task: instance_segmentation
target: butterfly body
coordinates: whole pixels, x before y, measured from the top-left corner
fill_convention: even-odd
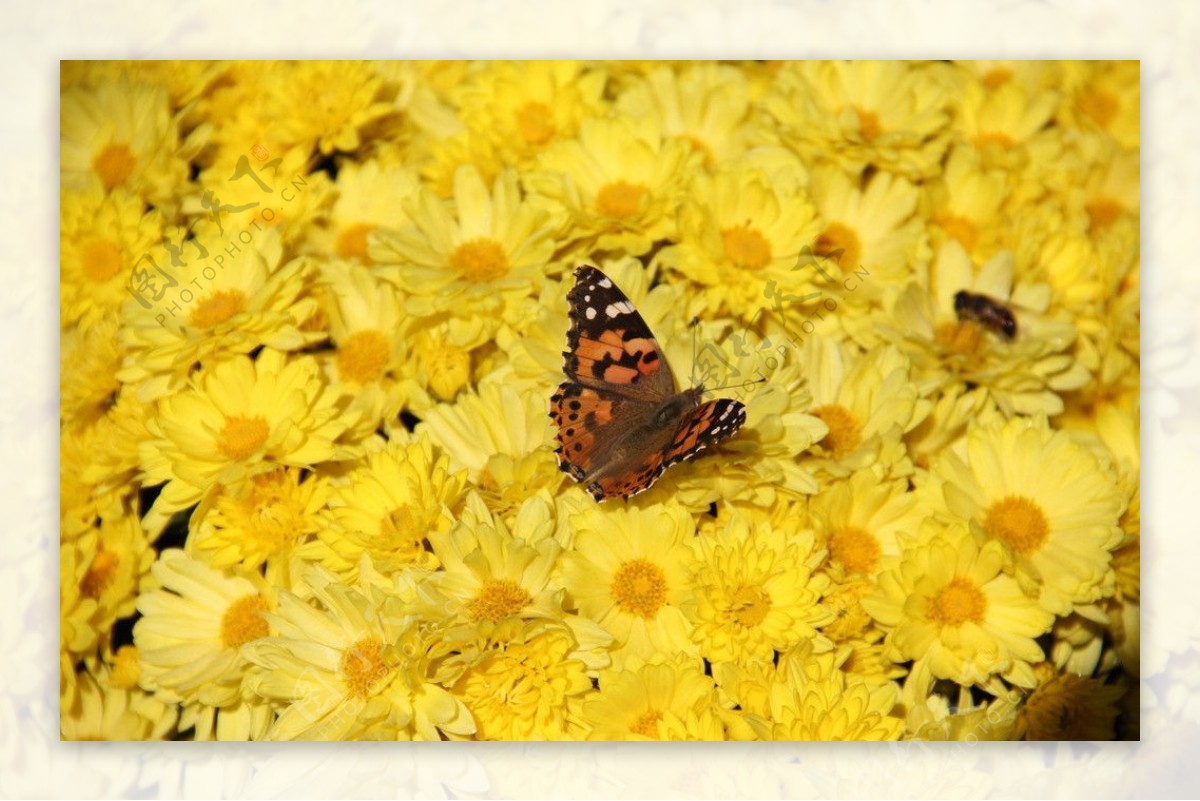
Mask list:
[[[551,398],[550,416],[558,427],[556,452],[560,468],[584,485],[596,500],[630,496],[650,487],[666,468],[734,434],[745,421],[745,405],[733,400],[703,401],[704,387],[698,386],[679,391],[658,343],[630,301],[607,276],[594,267],[582,266],[575,271],[577,283],[568,294],[571,324],[568,333],[568,350],[563,352],[565,380]]]
[[[960,321],[972,320],[1007,340],[1012,340],[1017,335],[1017,325],[1015,317],[1010,309],[1000,302],[986,295],[971,293],[965,290],[961,290],[954,295],[955,312]]]

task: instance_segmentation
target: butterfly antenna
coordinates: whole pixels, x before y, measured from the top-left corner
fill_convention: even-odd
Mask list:
[[[707,388],[707,392],[711,392],[736,387],[744,387],[749,385],[765,383],[768,379],[765,377],[761,377],[752,381],[745,381],[711,388]]]

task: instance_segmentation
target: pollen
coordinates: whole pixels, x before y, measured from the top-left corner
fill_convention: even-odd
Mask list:
[[[80,591],[83,596],[94,599],[99,598],[103,591],[111,584],[120,561],[117,554],[100,548],[80,583]]]
[[[517,130],[524,141],[531,145],[542,145],[552,139],[556,133],[553,115],[550,109],[543,103],[532,101],[520,107],[515,114]]]
[[[861,265],[862,255],[862,247],[858,234],[851,228],[839,222],[833,222],[817,237],[814,250],[818,256],[836,261],[843,271],[852,271]]]
[[[226,418],[226,422],[218,438],[217,446],[220,451],[231,460],[242,460],[257,452],[265,442],[269,433],[269,426],[263,417],[251,417],[231,416]]]
[[[987,606],[986,598],[977,585],[969,579],[957,576],[939,592],[927,601],[926,614],[931,621],[944,626],[957,626],[967,622],[979,624],[983,622]]]
[[[357,223],[345,227],[338,236],[335,245],[335,251],[341,258],[354,259],[365,264],[373,263],[368,253],[368,235],[375,229],[374,225],[363,223]]]
[[[342,378],[364,385],[377,382],[383,377],[391,357],[391,351],[388,340],[382,332],[374,329],[365,329],[354,333],[338,346],[338,371]]]
[[[772,257],[770,244],[758,230],[748,225],[741,225],[725,229],[722,233],[725,256],[737,266],[744,268],[757,269],[767,265]]]
[[[1107,129],[1116,116],[1119,108],[1119,104],[1116,98],[1110,93],[1096,89],[1090,89],[1083,92],[1078,99],[1077,104],[1080,112],[1092,120],[1101,127]]]
[[[937,219],[938,225],[951,237],[956,240],[969,252],[973,250],[978,240],[978,231],[974,222],[967,218],[954,215],[944,215]]]
[[[623,611],[648,619],[654,618],[666,601],[667,583],[664,574],[660,567],[648,561],[639,559],[626,562],[617,570],[613,580],[611,592],[618,605]]]
[[[246,297],[242,291],[234,289],[215,292],[204,298],[198,303],[189,316],[190,323],[198,329],[207,330],[227,321],[242,311],[245,305]]]
[[[870,533],[861,528],[850,526],[833,531],[830,537],[829,548],[831,560],[841,565],[847,572],[868,575],[874,572],[878,566],[882,551],[878,540]]]
[[[864,140],[870,142],[879,136],[883,132],[877,115],[873,112],[854,106],[853,109],[857,117],[860,134]]]
[[[1028,498],[1013,495],[996,502],[988,509],[983,526],[986,533],[991,537],[1000,541],[1019,554],[1028,554],[1039,549],[1049,536],[1049,523],[1041,507]]]
[[[1125,210],[1123,205],[1110,198],[1101,198],[1087,204],[1085,209],[1089,219],[1089,234],[1094,234],[1110,226],[1121,217]]]
[[[836,458],[841,458],[855,451],[862,443],[862,424],[855,415],[844,407],[836,404],[823,406],[812,409],[810,413],[823,421],[829,429],[828,434],[821,440],[821,444],[833,453]]]
[[[467,612],[473,622],[485,619],[493,622],[497,622],[518,612],[531,601],[529,594],[514,581],[506,579],[488,579],[476,595],[467,605]]]
[[[92,167],[98,176],[106,191],[110,191],[125,184],[136,166],[136,158],[128,145],[123,143],[110,143],[93,160]]]
[[[760,589],[756,587],[741,587],[733,594],[731,611],[736,622],[745,628],[752,628],[758,626],[766,617],[771,608],[770,598]]]
[[[388,676],[389,668],[383,657],[383,643],[376,637],[368,637],[360,640],[343,653],[340,668],[343,678],[350,694],[362,700],[369,697],[375,685]]]
[[[941,324],[937,327],[934,334],[934,341],[944,349],[953,354],[964,356],[972,356],[978,353],[983,343],[983,329],[972,321],[968,320],[962,322]]]
[[[221,619],[221,640],[226,648],[235,649],[246,643],[262,638],[270,634],[267,622],[259,613],[268,609],[266,601],[261,595],[251,594],[232,602]]]
[[[508,261],[500,244],[493,239],[481,237],[463,243],[457,247],[451,255],[449,262],[451,267],[458,272],[463,279],[475,283],[485,283],[505,276],[509,269]]]
[[[648,710],[642,714],[631,723],[629,728],[632,733],[647,737],[658,739],[659,733],[657,724],[662,718],[662,713],[656,710]]]
[[[596,204],[598,212],[602,215],[614,218],[625,218],[634,216],[640,212],[645,198],[648,192],[645,186],[619,180],[602,186],[597,195]]]
[[[92,239],[83,249],[81,258],[82,264],[82,270],[87,279],[97,284],[107,282],[120,272],[123,260],[120,248],[114,243],[105,239]]]

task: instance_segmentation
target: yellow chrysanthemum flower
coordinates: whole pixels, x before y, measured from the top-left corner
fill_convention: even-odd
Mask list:
[[[80,693],[75,703],[62,709],[61,722],[61,738],[70,741],[144,741],[168,739],[174,732],[178,713],[174,708],[140,691],[123,686],[115,682],[107,670],[100,670],[96,676],[86,673],[81,674],[79,680]]]
[[[126,298],[122,310],[123,326],[119,336],[125,359],[117,378],[136,387],[140,401],[150,401],[182,388],[198,364],[206,366],[235,354],[244,354],[264,346],[280,350],[296,350],[324,337],[323,333],[304,330],[303,326],[318,312],[316,299],[301,296],[312,278],[312,266],[303,260],[284,261],[280,237],[270,228],[231,254],[211,252],[209,258],[197,260],[189,247],[184,254],[188,261],[172,266],[173,258],[159,248],[152,252],[157,266],[170,271],[177,284],[159,299],[151,289]],[[198,240],[206,238],[207,226],[198,233]]]
[[[167,700],[214,707],[234,706],[239,700],[248,664],[240,651],[243,645],[269,635],[269,626],[262,613],[274,608],[273,590],[255,573],[244,576],[225,574],[191,558],[177,549],[164,550],[151,569],[160,587],[139,596],[137,604],[141,617],[134,626],[134,641],[138,649],[141,686]]]
[[[279,136],[302,147],[328,155],[336,151],[351,152],[359,149],[367,130],[393,111],[393,105],[384,99],[396,88],[387,86],[372,66],[362,61],[286,61],[277,65],[280,69],[264,71],[263,86],[266,105],[258,111],[263,117],[275,121],[280,128]]]
[[[1120,544],[1123,535],[1117,523],[1123,504],[1114,479],[1092,454],[1073,442],[1068,433],[1051,431],[1043,420],[1014,419],[1000,428],[975,428],[968,436],[964,460],[948,451],[935,464],[935,471],[946,480],[944,491],[948,510],[969,523],[979,539],[1000,545],[1008,571],[1015,576],[1023,590],[1050,612],[1060,616],[1112,594],[1115,577],[1110,564],[1113,550]]]
[[[63,188],[83,191],[96,179],[105,192],[120,188],[170,213],[178,207],[179,194],[188,179],[188,157],[198,150],[197,142],[182,149],[176,120],[172,118],[168,93],[160,86],[130,83],[127,78],[99,83],[95,88],[77,87],[66,89],[61,96],[61,180]]]
[[[824,552],[817,547],[814,532],[791,525],[774,526],[763,517],[748,518],[736,511],[720,529],[703,531],[694,542],[695,560],[692,565],[691,599],[682,607],[694,626],[693,639],[699,645],[700,653],[708,662],[771,660],[774,652],[785,652],[805,641],[818,640],[818,651],[830,647],[816,629],[832,621],[833,615],[818,602],[828,585],[828,577],[814,572],[824,559]]]
[[[335,396],[322,379],[314,359],[303,356],[288,362],[283,352],[266,349],[253,360],[242,355],[207,368],[190,380],[190,389],[159,400],[156,412],[147,425],[153,438],[142,445],[141,452],[144,485],[166,484],[147,516],[147,527],[154,532],[172,514],[199,501],[204,494],[217,487],[232,488],[259,473],[290,465],[304,467],[350,455],[334,443],[350,423],[343,411],[344,400]]]
[[[828,562],[842,575],[875,576],[885,558],[899,556],[906,541],[912,539],[928,511],[918,507],[917,497],[908,491],[907,481],[881,481],[873,470],[856,472],[846,480],[833,483],[812,499],[808,508],[815,527],[828,552]]]
[[[930,176],[936,171],[948,139],[946,65],[887,61],[808,61],[787,63],[777,78],[775,90],[766,97],[762,106],[777,120],[780,138],[809,160],[832,159],[848,173],[860,173],[868,164],[913,178]]]
[[[420,184],[417,176],[410,167],[402,163],[388,163],[375,159],[363,162],[350,161],[339,169],[334,186],[337,196],[328,214],[327,227],[313,231],[309,242],[314,251],[333,254],[340,258],[369,265],[373,263],[369,251],[369,239],[373,232],[388,227],[397,228],[408,222],[404,210],[407,202],[417,194]]]
[[[979,153],[969,146],[959,145],[951,150],[943,171],[924,187],[926,209],[922,210],[931,224],[929,228],[931,244],[935,250],[947,239],[957,240],[967,253],[979,260],[990,258],[999,248],[1004,230],[1002,211],[1006,190],[1002,171],[984,169]]]
[[[366,462],[330,488],[325,524],[320,527],[317,540],[300,546],[296,554],[305,560],[319,560],[328,568],[345,577],[353,577],[364,553],[369,556],[377,569],[388,573],[412,565],[432,568],[437,566],[437,557],[426,545],[430,533],[448,530],[456,515],[464,495],[464,477],[461,471],[451,469],[446,455],[436,452],[428,438],[419,437],[407,444],[396,442],[366,456]]]
[[[544,740],[581,739],[583,731],[580,719],[583,697],[593,689],[584,664],[573,652],[579,647],[569,627],[553,621],[510,618],[496,625],[478,662],[467,669],[451,690],[472,714],[476,724],[475,738],[483,740]]]
[[[664,663],[643,665],[637,670],[607,671],[601,674],[598,691],[586,700],[583,707],[584,721],[589,728],[588,739],[604,741],[625,740],[637,741],[656,740],[724,740],[722,724],[716,712],[716,697],[713,680],[703,672],[702,664],[693,658],[678,657]]]
[[[893,660],[927,662],[933,675],[965,685],[986,684],[995,673],[1018,686],[1031,687],[1036,683],[1031,665],[1044,657],[1034,638],[1048,631],[1054,617],[1022,593],[1016,581],[1002,573],[1004,555],[999,543],[992,542],[980,547],[963,531],[937,533],[905,552],[899,563],[879,576],[877,594],[862,601],[864,607],[887,631]]]
[[[287,591],[280,591],[278,608],[267,620],[280,634],[246,644],[243,654],[260,668],[246,679],[247,690],[279,706],[279,717],[266,735],[271,740],[404,739],[437,740],[442,736],[465,737],[476,731],[470,714],[457,698],[426,679],[429,644],[419,631],[419,622],[370,583],[353,586],[339,582],[326,571],[310,570],[304,581],[316,604],[309,604]]]
[[[693,598],[685,565],[695,524],[689,514],[677,504],[666,503],[645,508],[633,506],[606,511],[594,506],[571,517],[573,540],[561,558],[563,584],[577,604],[580,614],[600,624],[614,637],[613,668],[635,669],[659,654],[696,654],[698,650],[692,639],[692,627],[681,607]]]
[[[961,741],[972,742],[1016,739],[1016,720],[1023,694],[1013,689],[992,701],[973,702],[969,688],[959,686],[954,697],[949,697],[936,689],[936,681],[927,662],[918,662],[903,684],[902,701],[906,708],[906,739],[934,741]]]
[[[1114,736],[1114,725],[1119,712],[1118,701],[1125,692],[1123,687],[1105,684],[1099,679],[1088,678],[1069,673],[1052,674],[1026,698],[1017,716],[1016,725],[1020,738],[1027,740],[1111,740]]]
[[[160,242],[163,234],[162,214],[159,210],[146,211],[143,200],[123,189],[105,193],[99,182],[94,179],[78,191],[61,192],[60,243],[60,296],[61,326],[78,324],[89,326],[100,318],[112,316],[130,296],[135,265]]]
[[[1063,104],[1062,115],[1066,123],[1083,128],[1093,126],[1109,134],[1124,148],[1132,149],[1140,146],[1140,76],[1140,62],[1136,60],[1093,62],[1089,61],[1067,62],[1064,67],[1068,74],[1065,81],[1070,93],[1068,102]]]
[[[695,156],[690,146],[677,139],[665,139],[648,124],[637,124],[624,116],[610,119],[588,118],[582,122],[577,139],[559,142],[546,149],[538,160],[538,170],[527,175],[526,183],[537,194],[565,210],[571,222],[567,240],[583,250],[622,251],[637,257],[646,253],[656,241],[675,238],[675,211],[683,191],[683,179]]]

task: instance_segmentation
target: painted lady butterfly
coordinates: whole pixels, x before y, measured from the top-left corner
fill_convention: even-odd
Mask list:
[[[649,488],[668,467],[735,434],[745,422],[745,405],[729,398],[702,402],[703,385],[679,392],[668,363],[648,326],[622,291],[601,271],[585,264],[575,270],[576,286],[568,293],[570,325],[563,369],[567,378],[552,396],[550,416],[558,427],[556,452],[560,468],[585,487],[596,500],[630,496]]]

